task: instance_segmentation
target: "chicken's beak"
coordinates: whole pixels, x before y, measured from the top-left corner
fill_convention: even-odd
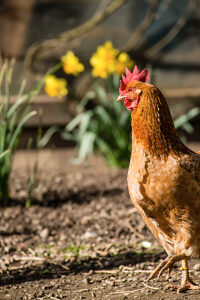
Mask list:
[[[124,100],[125,96],[121,96],[121,95],[117,98],[117,102]]]

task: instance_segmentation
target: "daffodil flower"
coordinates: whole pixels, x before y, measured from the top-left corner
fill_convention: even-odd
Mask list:
[[[72,51],[68,51],[64,56],[62,56],[61,60],[63,69],[65,73],[70,75],[71,74],[75,76],[80,75],[78,74],[84,71],[84,69],[85,69],[83,64],[81,63],[80,62],[78,58]]]
[[[45,87],[44,87],[46,94],[52,97],[60,97],[64,96],[68,94],[68,90],[66,86],[67,86],[67,82],[65,79],[61,78],[57,78],[56,76],[52,75],[47,75],[45,79]]]
[[[91,64],[93,68],[92,71],[92,75],[95,77],[107,78],[110,74],[115,73],[116,73],[121,76],[121,74],[125,73],[125,71],[127,67],[131,69],[134,65],[134,64],[133,60],[131,60],[129,55],[124,52],[120,53],[118,52],[120,51],[113,47],[113,45],[111,41],[107,41],[104,45],[98,47],[96,52],[93,54],[90,60],[90,64]]]
[[[110,41],[106,41],[104,45],[98,47],[97,50],[92,56],[90,60],[90,64],[91,64],[93,68],[92,73],[94,77],[98,77],[105,78],[107,77],[115,71],[116,57],[118,55],[119,51],[113,47],[112,42]]]

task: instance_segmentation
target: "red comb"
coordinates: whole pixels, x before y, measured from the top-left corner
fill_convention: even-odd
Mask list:
[[[150,79],[149,72],[145,69],[140,72],[137,66],[136,65],[132,73],[127,67],[126,70],[126,76],[124,75],[122,75],[122,80],[119,82],[121,83],[120,87],[120,91],[123,91],[126,87],[126,83],[127,85],[130,81],[131,82],[138,80],[136,81],[146,82],[150,81]]]

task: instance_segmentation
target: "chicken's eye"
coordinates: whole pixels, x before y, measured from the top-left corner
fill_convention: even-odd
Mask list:
[[[128,90],[128,92],[135,92],[136,90],[136,88],[132,87],[131,86]]]

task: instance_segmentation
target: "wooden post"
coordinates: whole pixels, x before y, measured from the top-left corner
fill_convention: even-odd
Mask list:
[[[0,16],[0,44],[1,54],[5,57],[17,57],[22,55],[26,41],[26,37],[28,32],[29,25],[31,20],[35,0],[5,0],[4,8]]]

